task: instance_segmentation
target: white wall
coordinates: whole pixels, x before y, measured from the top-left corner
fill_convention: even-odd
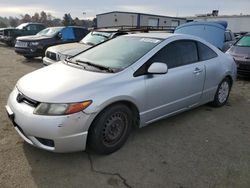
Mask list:
[[[145,14],[129,13],[108,13],[110,14],[97,15],[97,27],[101,27],[118,26],[137,26],[138,22],[138,17],[140,14],[140,26],[149,26],[149,20],[152,19],[159,19],[159,26],[173,26],[172,22],[174,22],[179,21],[179,25],[180,24],[186,23],[186,20],[182,19],[168,17],[149,15]]]
[[[118,26],[137,26],[137,14],[127,13],[126,14],[122,13],[109,13],[111,14],[97,15],[97,27],[101,27]]]
[[[233,16],[231,17],[208,17],[196,18],[192,18],[193,20],[200,21],[227,21],[228,23],[228,29],[229,29],[234,32],[250,32],[250,16],[237,16],[233,17]]]

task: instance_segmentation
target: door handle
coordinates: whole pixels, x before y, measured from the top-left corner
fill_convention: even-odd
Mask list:
[[[193,72],[194,74],[198,74],[202,72],[203,72],[203,70],[197,67],[196,67],[194,71]]]

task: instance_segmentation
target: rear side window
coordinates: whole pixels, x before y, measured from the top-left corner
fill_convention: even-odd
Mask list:
[[[74,32],[76,39],[80,39],[79,40],[86,36],[88,32],[86,29],[78,28],[74,28]]]
[[[151,64],[152,63],[155,62],[159,62],[166,63],[168,66],[168,68],[174,68],[180,66],[187,65],[193,63],[198,62],[198,54],[196,44],[196,42],[189,40],[181,40],[179,41],[173,42],[169,44],[162,49],[154,56],[150,59]]]
[[[27,25],[27,30],[30,31],[36,31],[37,30],[37,26],[35,25],[29,25],[28,27]]]
[[[214,58],[218,56],[213,50],[204,44],[203,44],[199,42],[197,42],[198,46],[199,56],[199,60],[202,61],[208,60]]]
[[[232,36],[231,36],[230,32],[225,32],[225,42],[230,41],[232,40]]]
[[[37,25],[38,29],[38,30],[42,30],[46,27],[43,25]]]

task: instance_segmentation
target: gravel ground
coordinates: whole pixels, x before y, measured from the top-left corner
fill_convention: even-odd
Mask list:
[[[159,188],[163,187],[178,188],[249,188],[250,184],[250,79],[239,79],[235,84],[227,105],[221,108],[213,108],[206,105],[165,120],[160,121],[142,129],[133,130],[129,139],[122,149],[115,153],[107,156],[100,156],[83,152],[67,154],[55,154],[35,148],[25,143],[17,134],[7,116],[4,108],[8,96],[18,79],[27,73],[42,67],[41,59],[29,60],[15,54],[13,49],[0,44],[0,141],[0,188],[11,187],[108,187]]]

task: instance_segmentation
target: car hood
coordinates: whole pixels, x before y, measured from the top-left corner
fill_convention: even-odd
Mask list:
[[[43,36],[36,35],[32,35],[30,36],[26,36],[18,37],[17,40],[26,41],[34,41],[48,39],[51,37]]]
[[[6,28],[1,28],[2,31],[7,31],[18,30],[16,28],[12,27],[8,27]]]
[[[93,72],[69,66],[61,62],[57,63],[30,73],[24,76],[18,81],[17,86],[18,90],[26,96],[32,99],[40,102],[55,103],[64,103],[79,102],[84,100],[88,100],[95,94],[90,92],[94,90],[93,88],[103,87],[103,81],[108,78],[114,76],[114,74],[108,73]]]
[[[229,49],[229,53],[234,56],[237,57],[242,57],[249,58],[250,60],[250,47],[245,47],[233,46]]]
[[[49,51],[57,53],[60,53],[66,55],[73,56],[91,47],[92,46],[81,43],[70,43],[66,44],[58,45],[48,48],[48,52]]]

